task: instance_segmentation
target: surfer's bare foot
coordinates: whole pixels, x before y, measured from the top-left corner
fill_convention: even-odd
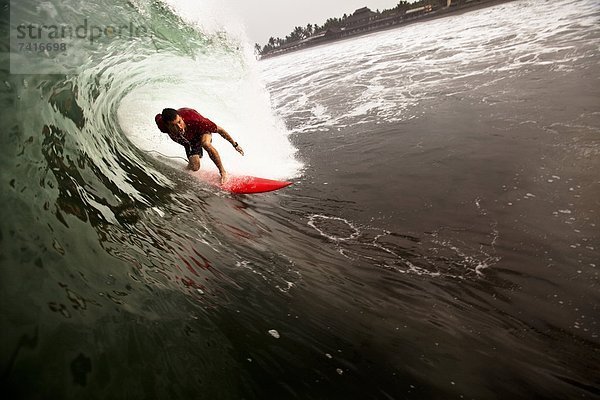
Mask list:
[[[220,179],[221,185],[225,184],[228,178],[228,173],[226,171],[222,171],[221,174],[221,181]]]

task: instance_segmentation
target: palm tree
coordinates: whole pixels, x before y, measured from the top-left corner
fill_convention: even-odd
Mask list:
[[[312,23],[311,25],[310,23],[306,26],[305,31],[307,37],[312,35],[314,33],[314,29]]]
[[[293,33],[296,40],[300,40],[305,38],[304,31],[302,27],[297,26],[296,28],[295,26]]]

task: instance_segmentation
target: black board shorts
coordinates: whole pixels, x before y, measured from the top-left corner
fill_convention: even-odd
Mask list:
[[[203,150],[200,139],[199,141],[190,142],[190,144],[184,146],[188,159],[193,155],[198,155],[201,159],[203,155]]]

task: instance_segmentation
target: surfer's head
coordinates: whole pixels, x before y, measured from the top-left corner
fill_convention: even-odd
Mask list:
[[[170,108],[165,108],[162,112],[162,119],[166,126],[168,130],[172,133],[181,133],[185,131],[186,126],[184,121],[181,117],[177,112],[177,110]]]

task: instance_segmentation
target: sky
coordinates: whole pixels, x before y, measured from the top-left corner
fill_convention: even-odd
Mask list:
[[[393,8],[398,4],[399,0],[255,0],[251,1],[245,0],[225,0],[232,12],[236,13],[245,26],[247,34],[252,43],[258,43],[262,46],[266,44],[271,36],[283,38],[291,32],[297,26],[305,27],[308,23],[321,25],[330,17],[341,17],[344,13],[351,15],[356,9],[367,6],[373,11]]]

